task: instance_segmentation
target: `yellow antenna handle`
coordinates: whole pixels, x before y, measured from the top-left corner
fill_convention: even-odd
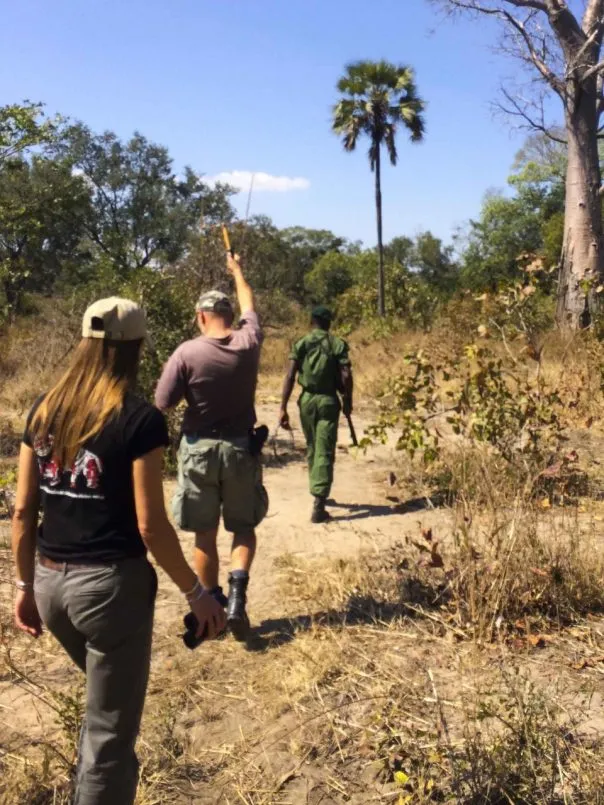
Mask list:
[[[227,251],[228,252],[232,254],[232,250],[230,240],[229,234],[227,229],[226,226],[222,225],[222,232],[224,244]]]

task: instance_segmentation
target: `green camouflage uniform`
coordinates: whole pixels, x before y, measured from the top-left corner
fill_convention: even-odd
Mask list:
[[[315,329],[294,345],[290,358],[296,361],[299,372],[299,382],[303,390],[299,400],[300,418],[308,449],[307,453],[311,495],[328,498],[331,489],[336,450],[340,402],[338,396],[341,367],[350,365],[348,347],[345,341],[320,329]]]

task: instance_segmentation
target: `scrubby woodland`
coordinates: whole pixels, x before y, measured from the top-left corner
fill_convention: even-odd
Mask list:
[[[150,395],[164,359],[192,331],[192,303],[202,287],[228,288],[220,228],[225,223],[258,299],[266,332],[259,391],[259,419],[276,426],[279,383],[291,340],[307,325],[308,307],[316,301],[336,311],[338,331],[350,341],[356,380],[360,449],[351,449],[344,427],[340,433],[333,523],[310,530],[302,438],[275,432],[264,457],[272,510],[260,533],[261,547],[251,591],[253,635],[246,647],[227,641],[188,654],[179,641],[180,601],[160,582],[153,673],[141,739],[141,803],[242,803],[246,805],[410,803],[585,805],[603,802],[604,701],[600,692],[604,658],[603,468],[604,349],[598,299],[603,289],[597,267],[578,286],[590,317],[559,318],[568,296],[568,266],[582,252],[568,241],[569,161],[577,158],[562,136],[532,132],[509,169],[508,188],[486,191],[480,212],[447,244],[426,230],[381,242],[382,198],[378,172],[395,164],[424,136],[423,105],[411,69],[361,62],[349,66],[338,86],[332,128],[350,152],[365,137],[370,147],[369,168],[376,173],[377,248],[370,248],[326,230],[279,229],[264,215],[236,216],[232,188],[204,182],[203,164],[176,171],[167,149],[136,133],[127,141],[64,118],[47,117],[39,104],[18,104],[0,108],[0,801],[8,805],[68,803],[82,705],[81,690],[67,661],[46,634],[36,645],[14,631],[8,529],[20,429],[30,404],[57,375],[78,339],[79,316],[93,299],[115,293],[139,300],[147,310],[157,352],[144,357],[140,393]],[[554,1],[450,4],[460,10],[486,12],[515,5],[534,36],[539,13],[555,23]],[[601,46],[602,14],[599,7],[584,49]],[[597,60],[580,80],[600,82]],[[173,485],[170,462],[166,469],[166,494]]]

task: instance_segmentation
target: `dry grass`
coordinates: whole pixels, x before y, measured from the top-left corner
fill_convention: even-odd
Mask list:
[[[372,802],[402,805],[455,802],[471,805],[590,805],[604,802],[604,706],[595,694],[604,662],[604,601],[600,503],[575,495],[571,505],[557,506],[556,495],[528,496],[520,491],[517,478],[494,458],[471,449],[430,470],[401,461],[392,495],[448,493],[452,526],[440,533],[424,532],[387,550],[345,560],[309,562],[285,555],[277,563],[285,615],[264,623],[247,650],[229,641],[186,655],[174,649],[173,622],[157,635],[154,663],[139,748],[142,773],[137,805],[192,802],[210,805],[367,805]],[[80,710],[60,655],[49,636],[30,649],[11,627],[8,546],[0,525],[0,687],[26,690],[41,714],[21,728],[0,710],[0,802],[10,805],[67,805]],[[18,420],[61,361],[67,321],[49,307],[40,323],[22,323],[2,345],[0,407]],[[374,397],[387,371],[396,371],[409,350],[456,351],[464,339],[444,327],[428,334],[398,334],[377,342],[361,331],[350,338],[359,394]],[[600,414],[600,348],[585,338],[570,346],[551,335],[543,371],[562,374],[576,424],[585,435],[585,419]],[[298,331],[270,331],[264,348],[262,390],[277,390],[291,343]],[[11,428],[3,425],[0,440],[12,445]]]
[[[142,769],[138,805],[187,802],[262,805],[305,803],[431,803],[449,801],[493,805],[508,803],[585,805],[604,801],[601,738],[588,732],[585,722],[604,715],[589,693],[595,670],[575,671],[578,655],[593,659],[594,670],[604,646],[600,622],[575,620],[576,635],[550,619],[539,624],[548,630],[544,642],[514,642],[495,631],[490,647],[474,638],[475,624],[457,618],[449,602],[455,601],[458,611],[468,603],[467,589],[453,586],[448,604],[438,595],[447,571],[418,564],[423,552],[411,545],[396,545],[392,550],[343,561],[306,562],[286,556],[278,564],[284,598],[293,609],[309,611],[308,617],[280,620],[266,626],[248,652],[229,642],[187,658],[160,656],[155,663],[139,749]],[[44,667],[31,667],[25,675],[13,664],[13,681],[35,687],[55,710],[56,733],[51,742],[15,749],[3,741],[0,802],[66,803],[77,713],[76,696],[57,700],[54,684],[40,685]],[[524,560],[534,560],[528,532],[520,531],[517,545]],[[589,557],[580,552],[567,561],[584,569]]]

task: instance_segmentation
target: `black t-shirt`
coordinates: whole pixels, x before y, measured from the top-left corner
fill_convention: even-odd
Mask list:
[[[146,550],[138,528],[133,491],[132,466],[134,461],[155,449],[169,444],[167,425],[164,417],[159,410],[136,396],[127,393],[120,415],[109,422],[99,434],[84,445],[70,468],[61,468],[53,458],[51,444],[32,440],[29,431],[31,419],[42,399],[38,400],[29,414],[23,441],[35,451],[38,464],[42,509],[42,520],[38,533],[38,549],[41,555],[58,562],[110,563],[122,559],[144,555]]]

